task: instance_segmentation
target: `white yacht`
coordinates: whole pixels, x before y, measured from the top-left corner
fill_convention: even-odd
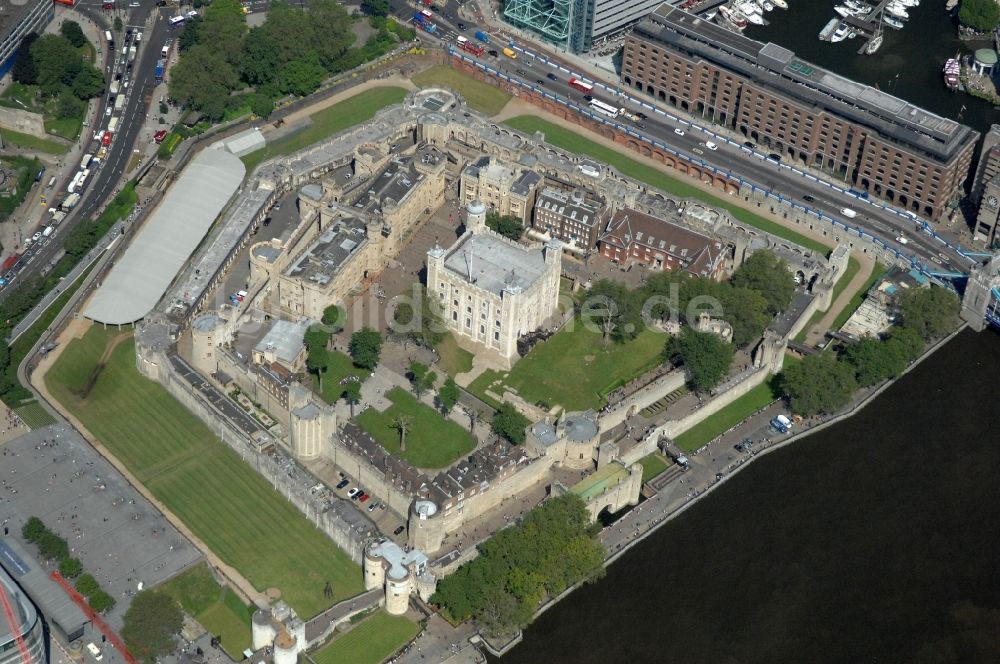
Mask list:
[[[787,10],[788,8],[788,3],[784,0],[771,0],[772,4],[776,7]]]
[[[836,43],[843,41],[847,38],[850,33],[850,28],[844,23],[840,23],[835,31],[831,37],[831,42]]]
[[[894,16],[901,19],[908,19],[909,15],[905,8],[895,0],[886,6],[885,11]]]

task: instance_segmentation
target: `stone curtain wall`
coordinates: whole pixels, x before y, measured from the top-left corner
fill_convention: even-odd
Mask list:
[[[20,109],[16,109],[4,107],[0,107],[0,128],[7,129],[34,136],[41,138],[50,138],[47,134],[44,127],[43,116],[39,114]]]

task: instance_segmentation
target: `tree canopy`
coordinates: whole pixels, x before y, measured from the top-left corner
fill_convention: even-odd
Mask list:
[[[682,363],[687,370],[690,382],[697,390],[708,391],[717,386],[728,373],[734,356],[734,347],[714,333],[697,331],[686,325],[678,335],[668,339],[665,349],[665,358]]]
[[[778,384],[786,397],[793,412],[806,417],[815,415],[832,413],[847,405],[858,385],[854,367],[846,362],[840,362],[832,354],[822,353],[817,355],[807,356],[799,362],[786,367],[779,376]]]
[[[795,287],[795,282],[786,262],[777,257],[773,252],[764,250],[755,252],[745,260],[741,266],[735,271],[731,280],[733,286],[737,288],[746,288],[760,293],[768,302],[769,312],[773,315],[785,310],[791,302]]]
[[[370,371],[375,369],[379,361],[383,341],[380,333],[369,327],[365,327],[352,335],[349,347],[349,351],[355,365]]]
[[[583,500],[573,493],[549,500],[527,513],[519,525],[501,530],[480,546],[479,556],[439,582],[432,601],[444,607],[452,617],[461,620],[475,618],[486,632],[495,635],[506,635],[526,626],[542,601],[581,581],[595,581],[604,575],[604,550],[597,538],[600,526],[591,522]]]
[[[80,24],[75,21],[65,20],[60,24],[60,34],[68,40],[74,47],[79,48],[85,45],[87,41]]]
[[[1000,6],[993,0],[962,0],[959,9],[959,18],[960,22],[978,32],[990,32],[1000,24]]]
[[[959,298],[952,292],[944,288],[934,286],[927,288],[909,289],[900,296],[899,305],[902,326],[916,331],[925,341],[945,336],[957,327],[960,304]]]
[[[433,387],[437,379],[437,374],[429,369],[427,366],[419,362],[412,362],[408,369],[412,387],[417,397]]]
[[[908,359],[902,344],[885,342],[873,337],[867,337],[846,347],[843,353],[843,359],[854,368],[858,384],[862,387],[868,387],[901,374],[906,368]]]
[[[436,299],[429,297],[425,286],[420,286],[412,302],[405,298],[395,304],[393,312],[393,331],[406,336],[423,345],[433,348],[437,346],[445,336],[447,329],[441,317],[441,307]],[[419,320],[414,319],[419,313]]]
[[[330,336],[330,332],[318,326],[311,326],[306,332],[304,336],[304,341],[307,351],[306,365],[308,370],[312,373],[316,374],[320,386],[322,386],[322,374],[327,370],[329,359],[327,348]]]
[[[492,211],[487,213],[486,218],[486,223],[487,227],[503,236],[516,241],[521,238],[525,230],[523,222],[518,217],[511,215],[501,215],[496,212]]]
[[[496,412],[492,421],[492,431],[510,442],[518,445],[523,444],[526,435],[525,431],[531,422],[510,403],[504,402]]]
[[[606,279],[602,279],[594,284],[586,294],[581,310],[583,318],[598,325],[602,332],[605,344],[612,340],[620,342],[631,340],[639,333],[644,323],[642,319],[642,308],[643,292],[639,290],[631,290],[622,284]]]
[[[449,377],[439,391],[437,397],[437,404],[440,409],[445,415],[449,414],[459,400],[460,395],[460,391],[458,386],[453,379]]]
[[[83,61],[80,51],[65,35],[49,33],[34,39],[25,38],[22,42],[18,63],[13,69],[14,80],[27,85],[38,85],[42,94],[48,97],[67,95],[74,95],[80,99],[85,100],[101,95],[104,89],[104,75],[92,65]]]
[[[157,658],[176,648],[175,637],[181,630],[183,618],[182,612],[175,600],[166,593],[153,590],[143,590],[134,597],[130,606],[123,618],[122,636],[132,654],[141,660],[153,664]]]

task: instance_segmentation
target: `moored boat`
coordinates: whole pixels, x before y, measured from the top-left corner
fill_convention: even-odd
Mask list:
[[[776,7],[787,10],[788,8],[788,3],[784,0],[771,0],[772,4]]]
[[[885,15],[883,18],[883,23],[895,29],[902,29],[904,25],[903,21],[893,16]]]
[[[960,78],[961,67],[959,62],[956,58],[951,58],[946,61],[942,71],[944,83],[949,90],[954,91],[958,89]]]
[[[883,38],[882,34],[878,34],[869,41],[865,48],[865,54],[872,55],[878,51],[882,44]]]
[[[905,8],[898,4],[895,0],[886,6],[885,11],[894,16],[901,19],[908,19],[909,15]]]
[[[840,23],[837,28],[834,32],[830,39],[830,41],[834,43],[838,43],[845,40],[848,36],[850,32],[849,27],[844,23]]]

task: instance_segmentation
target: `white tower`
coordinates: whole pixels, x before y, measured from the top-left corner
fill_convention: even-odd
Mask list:
[[[466,212],[466,232],[470,231],[474,233],[482,233],[486,228],[486,207],[479,199],[471,202],[467,205]]]

